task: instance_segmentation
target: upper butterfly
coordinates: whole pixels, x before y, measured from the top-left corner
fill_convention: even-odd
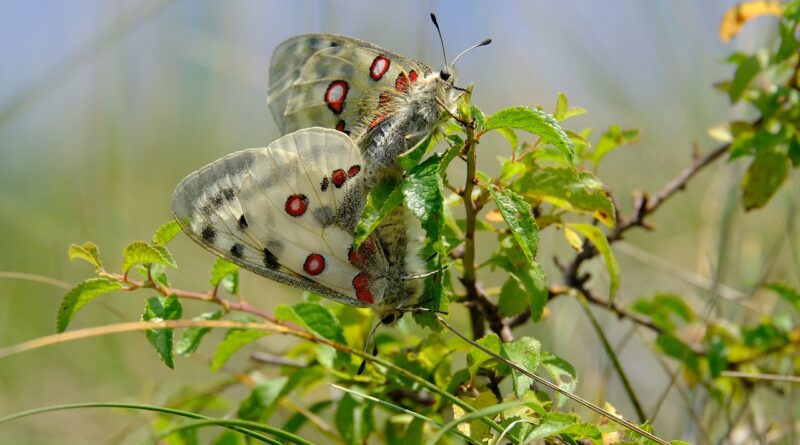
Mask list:
[[[464,90],[454,86],[456,76],[452,65],[446,65],[440,72],[434,72],[429,66],[364,41],[349,37],[329,34],[305,34],[288,39],[277,47],[271,59],[268,103],[282,135],[303,128],[318,126],[336,129],[351,136],[361,152],[366,164],[366,178],[368,187],[388,176],[397,176],[403,173],[395,164],[396,158],[424,138],[444,117],[455,113],[456,102]],[[474,47],[489,44],[489,39]]]

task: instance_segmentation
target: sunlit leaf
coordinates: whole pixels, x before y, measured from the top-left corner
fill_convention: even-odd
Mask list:
[[[269,334],[267,332],[259,330],[239,329],[233,329],[228,331],[225,337],[217,346],[211,362],[211,369],[215,371],[221,368],[233,355],[237,351],[246,345]]]
[[[608,129],[600,138],[596,144],[593,155],[593,163],[597,166],[606,155],[615,149],[623,145],[635,143],[639,140],[639,134],[638,130],[627,130],[623,131],[618,125],[611,125]]]
[[[529,372],[534,373],[539,366],[541,361],[540,344],[537,340],[529,337],[520,337],[509,343],[502,345],[503,356],[507,358]],[[512,380],[515,395],[520,398],[529,390],[533,380],[529,377],[520,373],[512,368]]]
[[[175,268],[177,265],[172,257],[166,249],[162,246],[157,246],[151,245],[143,241],[134,241],[125,248],[123,254],[124,258],[122,268],[123,272],[127,273],[131,267],[137,264],[142,264],[155,263]]]
[[[175,236],[181,232],[181,228],[177,221],[173,219],[162,225],[158,228],[156,232],[153,236],[152,241],[154,244],[164,246],[172,240]]]
[[[744,25],[749,21],[763,15],[775,15],[780,16],[782,12],[782,5],[776,1],[767,1],[759,0],[754,1],[739,3],[727,10],[722,19],[719,30],[719,38],[726,43],[736,36]]]
[[[94,243],[87,241],[81,245],[71,244],[68,249],[68,256],[70,260],[81,259],[90,263],[98,270],[102,269],[102,265],[98,248]]]
[[[552,116],[538,109],[523,107],[515,107],[502,110],[490,116],[486,120],[484,128],[486,131],[503,128],[519,129],[539,136],[544,140],[557,148],[566,159],[572,162],[574,158],[574,147],[572,141],[565,133],[556,119]]]
[[[218,286],[225,277],[238,271],[239,268],[240,267],[222,258],[217,258],[214,263],[211,270],[210,281],[211,286]]]
[[[573,392],[577,385],[577,374],[573,366],[568,362],[549,353],[542,353],[541,365],[551,377],[554,383],[559,387],[569,392]],[[555,397],[556,405],[561,407],[567,400],[566,396],[560,393],[556,393]]]
[[[489,192],[495,204],[509,227],[522,250],[528,258],[530,262],[534,262],[538,247],[538,227],[532,214],[530,204],[514,192],[506,189],[498,189],[494,187],[490,187]]]
[[[558,168],[540,167],[530,171],[520,180],[515,183],[515,190],[527,197],[547,202],[570,211],[590,214],[609,227],[613,227],[615,223],[615,213],[613,204],[604,189],[602,184],[592,173],[584,171],[580,172],[567,168]]]
[[[63,332],[68,326],[70,322],[77,312],[86,304],[93,299],[115,290],[123,289],[123,285],[119,281],[114,281],[104,278],[91,278],[80,283],[67,293],[62,302],[58,311],[57,320],[57,332]]]

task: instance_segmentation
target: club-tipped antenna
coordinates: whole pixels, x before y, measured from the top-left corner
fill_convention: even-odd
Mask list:
[[[450,76],[448,69],[449,64],[448,64],[446,55],[445,46],[443,40],[442,34],[435,14],[431,12],[430,16],[439,36],[444,60],[444,66],[441,71],[441,75],[442,79],[447,80]]]
[[[481,42],[466,49],[459,54],[457,56],[453,61],[452,65],[454,66],[458,59],[466,53],[476,48],[488,45],[492,43],[492,39],[485,39],[485,40]]]
[[[372,344],[375,335],[378,328],[384,322],[379,321],[372,329],[368,337],[364,347],[364,354],[366,355],[369,349],[370,344]],[[367,360],[368,359],[364,358],[357,371],[357,375],[362,375],[366,367]],[[378,354],[377,344],[374,344],[373,352],[372,355],[374,356]]]

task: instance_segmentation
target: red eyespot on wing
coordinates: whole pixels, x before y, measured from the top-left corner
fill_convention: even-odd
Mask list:
[[[308,274],[314,276],[319,274],[324,271],[326,265],[325,262],[325,258],[319,254],[313,253],[308,255],[303,265],[303,270]]]
[[[389,69],[391,63],[389,59],[384,56],[378,55],[373,61],[370,67],[370,76],[373,80],[377,81],[381,79]]]
[[[354,277],[352,283],[355,290],[357,298],[361,301],[370,304],[374,304],[374,297],[369,287],[369,275],[363,271]]]
[[[305,195],[301,194],[295,194],[288,197],[285,203],[285,211],[290,215],[296,217],[303,215],[306,211],[308,206],[309,200]]]
[[[331,180],[336,188],[341,188],[344,183],[348,177],[347,173],[341,169],[337,169],[332,172],[331,176]]]
[[[413,82],[417,81],[418,77],[418,73],[414,70],[411,70],[409,73],[409,78],[411,82]]]
[[[324,99],[329,108],[335,113],[338,114],[342,112],[349,89],[348,83],[343,80],[338,80],[331,82],[324,94]]]
[[[337,130],[344,133],[346,132],[345,129],[345,123],[343,120],[339,120],[336,125],[335,128]]]
[[[367,129],[372,129],[380,124],[385,120],[387,116],[384,114],[380,114],[376,116],[375,116],[369,124]]]
[[[400,92],[405,92],[408,90],[409,86],[409,82],[408,78],[404,72],[401,72],[397,77],[395,83],[395,89]]]
[[[356,291],[356,295],[359,300],[366,303],[370,304],[374,304],[374,297],[372,293],[369,289],[361,289]]]
[[[355,176],[359,173],[361,168],[360,165],[353,165],[348,169],[347,174],[348,178],[351,178]]]

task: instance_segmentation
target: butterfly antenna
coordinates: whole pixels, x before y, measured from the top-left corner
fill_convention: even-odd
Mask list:
[[[448,264],[447,266],[427,272],[426,272],[422,274],[405,276],[400,278],[402,281],[406,281],[416,279],[421,279],[435,274],[443,271],[450,267],[449,266]]]
[[[448,64],[446,55],[445,46],[443,40],[442,34],[435,14],[431,12],[430,16],[439,36],[445,64],[440,73],[440,78],[441,76],[443,80],[447,80],[450,76],[448,69],[449,64]]]
[[[369,335],[365,344],[364,351],[365,356],[369,349],[370,344],[372,344],[375,335],[378,328],[384,322],[379,321],[372,329]],[[357,371],[357,375],[361,375],[365,370],[367,361],[365,357]],[[374,344],[372,355],[375,356],[378,354],[377,344]]]
[[[488,45],[492,43],[492,39],[485,39],[485,40],[481,42],[466,49],[459,54],[457,56],[454,60],[452,65],[454,66],[458,59],[466,53],[476,48]]]

